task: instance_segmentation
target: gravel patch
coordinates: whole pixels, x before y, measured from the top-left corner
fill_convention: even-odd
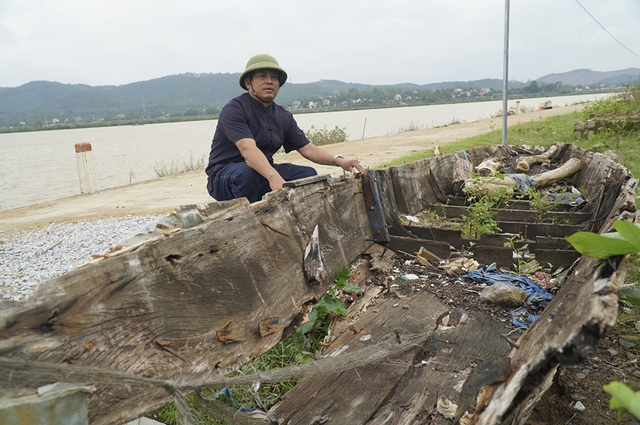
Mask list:
[[[91,260],[93,256],[103,254],[109,250],[119,241],[137,233],[150,223],[163,216],[153,215],[144,216],[106,217],[61,224],[52,223],[45,227],[26,231],[20,230],[9,232],[0,232],[0,299],[18,301],[27,299],[32,295],[37,284],[59,276]]]

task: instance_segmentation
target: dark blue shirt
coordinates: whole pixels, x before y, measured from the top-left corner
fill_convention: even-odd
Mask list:
[[[247,92],[227,102],[219,116],[211,147],[206,173],[212,178],[219,169],[232,162],[245,162],[236,145],[237,141],[244,138],[250,138],[255,140],[258,148],[264,153],[269,162],[273,164],[273,156],[282,146],[288,152],[302,148],[310,142],[304,133],[298,126],[292,114],[273,102],[266,110],[261,103],[251,97]]]

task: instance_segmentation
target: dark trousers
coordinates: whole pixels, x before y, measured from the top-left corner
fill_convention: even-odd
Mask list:
[[[271,190],[267,179],[248,166],[245,162],[234,162],[226,165],[225,167],[218,171],[213,179],[209,178],[207,188],[210,195],[216,200],[221,201],[245,197],[252,203],[261,200],[264,195]],[[290,181],[312,176],[317,175],[316,169],[310,167],[297,165],[288,163],[282,164],[273,164],[274,168],[278,171],[285,181]]]

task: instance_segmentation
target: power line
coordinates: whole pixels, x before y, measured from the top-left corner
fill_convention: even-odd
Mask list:
[[[591,13],[577,0],[575,0],[578,4],[598,25],[620,45],[634,55],[640,58],[640,55],[637,54],[627,47],[608,31]]]

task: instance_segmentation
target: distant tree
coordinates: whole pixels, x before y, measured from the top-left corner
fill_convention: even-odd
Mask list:
[[[538,84],[537,81],[533,80],[529,85],[524,87],[523,90],[524,93],[537,93],[541,92],[541,89]]]
[[[183,116],[196,116],[200,115],[200,110],[199,110],[195,108],[189,108],[184,112]]]
[[[209,107],[204,110],[204,115],[212,116],[217,115],[220,113],[221,109],[220,107]]]

